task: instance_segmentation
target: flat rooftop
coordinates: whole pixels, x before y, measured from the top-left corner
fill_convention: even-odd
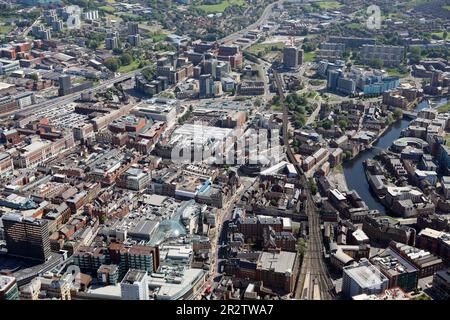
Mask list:
[[[288,272],[292,273],[295,264],[296,254],[295,252],[280,251],[279,253],[275,252],[262,252],[259,258],[258,264],[261,269],[278,273],[284,273]]]

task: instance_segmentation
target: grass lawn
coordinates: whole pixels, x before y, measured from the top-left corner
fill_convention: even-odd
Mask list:
[[[127,73],[135,70],[138,69],[139,65],[139,62],[140,61],[136,60],[134,61],[128,65],[124,66],[121,66],[118,71],[121,73]]]
[[[450,110],[450,102],[448,103],[447,103],[438,107],[437,110],[440,113],[444,113]]]
[[[450,147],[450,134],[447,133],[445,136],[446,143],[447,144],[445,145]]]
[[[419,295],[415,297],[414,296],[414,300],[432,300],[429,296],[423,293],[424,294]]]
[[[124,18],[127,19],[134,21],[138,21],[141,20],[141,16],[135,14],[124,12],[126,13],[120,13],[119,15]]]
[[[0,34],[5,34],[10,32],[13,28],[13,26],[11,25],[0,25]]]
[[[151,37],[154,43],[159,42],[165,40],[165,38],[168,36],[165,34],[154,34],[156,35],[152,35]]]
[[[116,9],[114,7],[110,6],[102,6],[98,7],[98,9],[104,12],[108,13],[112,14],[110,13],[115,13],[116,11]]]
[[[402,78],[406,77],[410,75],[410,73],[409,71],[405,72],[401,72],[398,68],[391,68],[387,69],[387,71],[389,76],[390,76]]]
[[[362,28],[364,26],[360,23],[349,23],[345,25],[346,28],[354,30],[358,30]]]
[[[198,8],[208,14],[215,13],[223,13],[229,6],[234,5],[242,6],[243,5],[247,3],[243,0],[225,0],[220,3],[216,4],[211,4],[197,5],[197,9]]]
[[[319,5],[320,9],[327,10],[335,10],[341,8],[343,5],[340,3],[336,1],[325,1],[323,2],[318,2],[317,4]]]
[[[271,110],[276,111],[282,111],[282,109],[280,105],[275,105],[275,104],[271,106]]]
[[[264,43],[256,44],[252,45],[251,47],[247,49],[248,52],[252,54],[256,55],[260,52],[264,53],[263,54],[269,51],[274,47],[281,50],[283,47],[284,49],[285,44],[281,42],[276,42],[278,43],[270,43],[262,44]]]
[[[333,168],[333,173],[342,173],[344,172],[343,167],[341,164],[338,165]]]
[[[307,62],[311,62],[315,61],[316,56],[316,52],[314,51],[310,52],[305,52],[304,55],[304,60]]]

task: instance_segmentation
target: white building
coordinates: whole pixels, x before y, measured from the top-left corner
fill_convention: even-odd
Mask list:
[[[134,269],[130,269],[125,276],[121,283],[121,296],[123,300],[149,300],[148,277],[146,271],[138,270]]]
[[[389,281],[387,277],[382,274],[377,268],[370,263],[367,259],[364,258],[360,260],[359,264],[354,264],[343,269],[343,275],[342,292],[345,297],[351,297],[365,293],[366,294],[382,294],[388,287]]]

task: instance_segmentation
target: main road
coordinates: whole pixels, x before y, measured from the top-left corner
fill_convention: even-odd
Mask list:
[[[243,29],[240,30],[223,38],[219,40],[218,39],[218,43],[223,44],[235,41],[236,40],[243,36],[247,32],[256,28],[260,25],[265,24],[272,13],[273,12],[273,8],[277,5],[281,5],[283,1],[276,1],[265,8],[262,15],[261,16],[257,21]]]
[[[306,251],[304,255],[295,293],[295,298],[309,300],[331,300],[334,296],[333,291],[334,287],[331,280],[324,260],[322,236],[321,235],[319,214],[313,199],[309,183],[301,167],[295,159],[289,143],[288,132],[288,112],[285,103],[285,99],[283,86],[281,78],[278,72],[274,70],[274,77],[280,98],[280,103],[283,110],[283,140],[285,145],[288,158],[294,165],[298,173],[300,182],[304,189],[304,194],[306,197],[305,204],[305,208],[308,219],[308,238]]]

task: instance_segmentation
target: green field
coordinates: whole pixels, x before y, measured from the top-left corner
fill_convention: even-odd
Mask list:
[[[408,71],[402,72],[397,68],[391,68],[387,70],[389,76],[402,78],[406,77],[410,75],[410,72]]]
[[[312,51],[313,52],[305,52],[304,55],[304,60],[307,62],[311,62],[315,61],[316,56],[316,52]]]
[[[209,4],[197,5],[196,7],[208,14],[215,13],[222,13],[229,7],[233,5],[236,5],[241,6],[246,4],[247,3],[243,0],[225,0],[220,3],[216,4]]]
[[[440,39],[444,39],[444,31],[439,31],[441,32],[433,32],[432,35],[438,37]]]
[[[0,25],[0,34],[6,34],[10,32],[13,28],[13,26],[9,25]]]
[[[254,54],[256,55],[261,52],[264,54],[268,52],[268,51],[272,51],[272,48],[277,48],[275,49],[282,50],[280,49],[284,48],[285,44],[281,42],[276,42],[278,43],[265,43],[267,44],[261,43],[252,45],[247,51],[252,54]]]
[[[360,23],[349,23],[345,25],[346,28],[354,30],[359,30],[364,26]]]
[[[325,1],[323,2],[317,2],[317,5],[321,8],[319,9],[326,10],[335,10],[341,8],[343,5],[340,3],[336,1]]]
[[[447,103],[438,107],[437,110],[440,113],[444,113],[450,110],[450,102],[448,103]]]
[[[165,34],[155,34],[151,36],[152,39],[154,43],[160,42],[166,39],[167,35]]]
[[[122,18],[134,21],[138,21],[142,19],[142,17],[138,15],[126,12],[125,13],[121,13],[118,15]]]
[[[128,65],[119,67],[119,68],[118,72],[123,73],[127,73],[135,70],[139,68],[139,62],[140,61],[136,60],[134,61]]]
[[[98,7],[98,9],[104,12],[109,13],[111,14],[116,12],[116,9],[114,7],[110,6],[102,6]]]
[[[446,5],[442,6],[443,9],[449,11],[450,11],[450,5]]]

